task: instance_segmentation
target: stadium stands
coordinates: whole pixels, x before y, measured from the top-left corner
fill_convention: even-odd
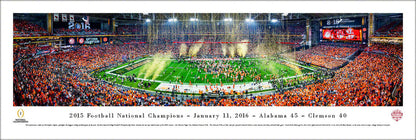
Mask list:
[[[242,26],[234,31],[221,25],[214,29],[211,24],[201,24],[198,28],[188,27],[181,30],[166,29],[151,32],[159,35],[154,38],[147,38],[147,29],[139,26],[120,25],[115,34],[97,29],[82,30],[76,29],[54,29],[54,34],[49,34],[40,26],[25,20],[14,20],[13,29],[15,37],[26,37],[80,35],[123,35],[140,34],[146,37],[113,37],[114,43],[95,45],[75,45],[66,50],[57,48],[56,52],[38,56],[37,51],[54,48],[43,43],[35,43],[30,40],[14,40],[13,53],[13,87],[14,95],[13,106],[403,106],[403,61],[403,44],[374,43],[370,46],[353,43],[323,43],[304,49],[302,43],[306,28],[304,23],[288,25],[284,30],[273,30],[271,37],[263,36],[267,26],[263,26],[252,29]],[[252,57],[263,57],[275,58],[274,54],[330,69],[319,71],[332,77],[319,78],[315,76],[303,76],[311,79],[306,82],[301,82],[296,79],[285,80],[287,84],[297,83],[298,87],[291,85],[283,90],[273,82],[275,88],[271,94],[250,96],[231,96],[224,98],[207,99],[200,96],[184,95],[180,98],[176,95],[169,95],[165,93],[155,93],[119,85],[113,82],[122,78],[114,76],[106,77],[93,77],[91,73],[122,64],[127,60],[133,60],[148,55],[171,53],[178,59],[181,42],[194,42],[204,38],[204,42],[230,42],[225,36],[211,34],[234,34],[236,43],[244,38],[249,40],[247,56]],[[197,57],[217,58],[226,57],[223,52],[221,43],[205,43],[198,53]],[[398,37],[403,35],[403,22],[393,22],[377,30],[374,36]],[[189,47],[195,44],[189,43],[184,43]]]
[[[45,30],[45,29],[38,25],[30,22],[29,21],[21,20],[13,20],[13,32],[14,30],[13,36],[16,37],[26,37],[41,36],[45,36],[50,34]]]
[[[376,30],[373,36],[380,37],[402,37],[403,35],[403,23],[398,21],[394,21]]]
[[[367,51],[379,52],[384,53],[390,55],[395,55],[401,58],[403,58],[403,46],[398,44],[381,43],[376,43],[371,46],[365,49]]]

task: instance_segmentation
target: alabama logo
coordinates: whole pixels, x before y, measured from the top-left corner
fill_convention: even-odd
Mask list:
[[[70,38],[69,40],[69,44],[74,44],[75,43],[75,39],[74,38]]]
[[[398,110],[394,110],[391,114],[392,118],[397,122],[398,121],[402,118],[403,114],[400,110],[396,109]]]

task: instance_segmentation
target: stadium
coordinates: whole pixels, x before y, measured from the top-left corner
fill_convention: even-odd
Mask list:
[[[403,106],[403,14],[399,13],[101,13],[14,13],[13,18],[13,106],[20,106]]]

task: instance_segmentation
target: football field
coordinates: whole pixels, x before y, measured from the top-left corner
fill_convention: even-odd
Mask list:
[[[153,59],[149,58],[144,58],[126,63],[110,69],[108,69],[99,73],[101,79],[132,87],[153,90],[161,83],[167,83],[188,85],[191,84],[202,85],[221,84],[225,85],[240,84],[252,82],[266,82],[273,78],[277,78],[294,77],[294,76],[313,72],[312,70],[305,66],[300,67],[276,60],[271,60],[263,58],[242,58],[235,60],[222,61],[218,60],[204,61],[189,61],[172,59],[159,64],[164,64],[162,65],[155,65],[153,69],[149,66]],[[214,63],[227,65],[230,69],[219,69],[208,71]],[[150,87],[139,87],[138,85],[141,80],[152,83]],[[121,77],[133,77],[139,80],[136,81],[130,81]],[[197,67],[197,65],[200,65],[205,63],[205,68]],[[222,70],[227,72],[219,72],[216,70]]]

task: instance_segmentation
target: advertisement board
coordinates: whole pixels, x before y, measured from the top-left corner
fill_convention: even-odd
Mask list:
[[[90,45],[104,43],[108,43],[110,39],[108,38],[110,37],[67,37],[69,38],[65,38],[66,44],[69,45]]]
[[[69,45],[76,45],[77,43],[77,42],[76,38],[72,37],[70,38],[66,38],[68,46]]]
[[[332,19],[322,20],[321,23],[322,28],[337,28],[354,27],[361,27],[366,24],[365,19],[365,18],[363,19],[362,17],[359,17],[355,18],[340,18]],[[363,22],[364,20],[364,24]]]
[[[84,44],[99,44],[100,42],[100,38],[98,37],[87,37],[89,38],[85,38]]]

